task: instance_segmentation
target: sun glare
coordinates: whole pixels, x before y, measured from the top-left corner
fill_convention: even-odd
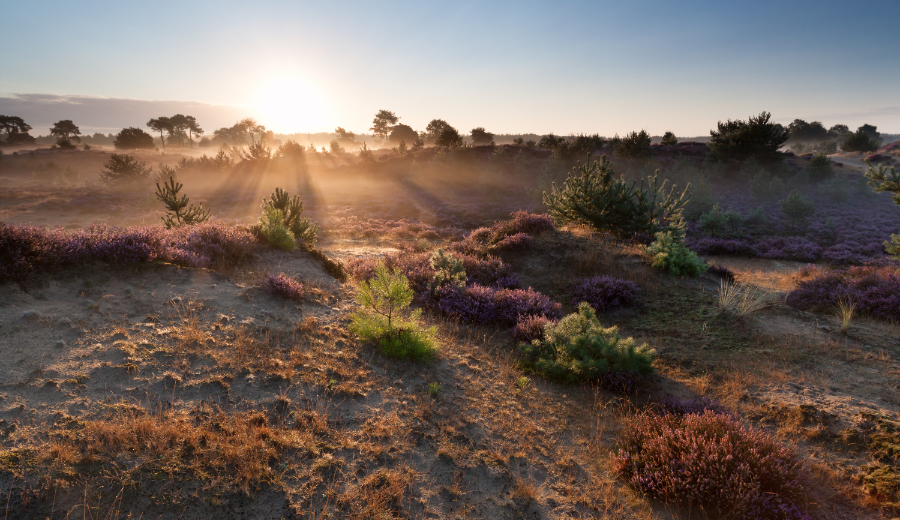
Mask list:
[[[260,88],[254,104],[259,122],[277,133],[292,133],[306,131],[327,130],[328,119],[326,103],[324,97],[302,78],[297,76],[285,76],[271,80]]]

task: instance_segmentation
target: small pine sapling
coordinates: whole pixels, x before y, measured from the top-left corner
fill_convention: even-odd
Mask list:
[[[290,197],[287,192],[280,188],[276,188],[270,199],[263,199],[262,209],[266,212],[273,209],[281,212],[284,226],[291,231],[295,240],[309,249],[314,247],[317,240],[318,225],[307,219],[302,218],[303,204],[299,196]]]
[[[132,156],[124,154],[111,154],[109,159],[104,165],[105,169],[100,172],[100,180],[106,183],[113,184],[128,184],[147,180],[152,172],[152,168],[147,168],[146,163],[138,160]]]
[[[810,181],[817,182],[824,181],[832,177],[835,173],[831,159],[825,153],[820,153],[813,156],[810,160],[809,164],[806,169]]]
[[[467,277],[462,261],[453,257],[450,253],[445,253],[443,249],[439,249],[430,256],[430,264],[435,273],[431,280],[430,287],[433,293],[440,287],[447,285],[451,286],[457,289],[464,289],[466,285]]]
[[[258,232],[261,237],[274,247],[289,251],[293,250],[297,248],[295,237],[291,230],[284,223],[284,216],[281,210],[273,208],[265,208],[263,216],[260,217],[258,225]]]
[[[705,272],[708,268],[707,264],[692,251],[684,245],[683,239],[668,231],[657,233],[653,242],[643,250],[651,257],[652,267],[667,271],[674,276],[685,276],[696,277]]]
[[[184,184],[178,183],[171,176],[168,182],[162,185],[156,184],[157,189],[156,196],[166,207],[168,213],[161,218],[167,229],[184,225],[191,225],[203,222],[209,219],[210,211],[203,209],[202,203],[197,207],[190,205],[188,198],[183,194],[179,200],[178,194]]]
[[[792,223],[795,228],[803,227],[807,221],[815,212],[814,204],[810,201],[802,197],[797,190],[792,190],[786,199],[779,202],[783,213]]]

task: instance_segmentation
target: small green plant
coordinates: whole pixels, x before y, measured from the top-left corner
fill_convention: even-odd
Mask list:
[[[807,219],[815,213],[815,208],[812,202],[802,197],[797,190],[792,190],[786,199],[779,202],[783,213],[792,223],[797,228],[805,226]]]
[[[263,200],[262,208],[265,213],[272,209],[281,211],[282,222],[287,229],[291,231],[295,240],[309,249],[313,248],[317,240],[318,225],[302,217],[303,203],[299,196],[290,197],[287,192],[277,187],[270,198]]]
[[[168,182],[162,185],[156,184],[157,190],[156,197],[166,206],[167,214],[161,218],[167,229],[184,225],[191,225],[204,222],[210,217],[210,210],[203,211],[202,202],[197,208],[189,204],[189,199],[183,194],[179,200],[178,194],[183,186],[181,183],[177,183],[171,176]]]
[[[679,195],[674,188],[666,190],[666,180],[660,181],[658,171],[648,179],[650,185],[645,189],[643,180],[638,188],[636,181],[629,186],[622,178],[616,179],[609,160],[604,155],[599,163],[590,161],[573,169],[578,175],[569,175],[560,189],[553,183],[550,193],[544,192],[543,201],[555,221],[562,223],[573,223],[587,225],[599,231],[608,231],[624,239],[639,233],[653,234],[668,229],[682,236],[684,230],[683,209],[688,200],[687,195],[690,184]]]
[[[760,168],[750,181],[750,189],[752,194],[758,199],[767,200],[774,198],[785,191],[785,183],[780,177],[774,176],[767,171]]]
[[[274,247],[289,251],[296,249],[297,245],[294,235],[288,227],[284,223],[284,215],[281,210],[273,208],[264,208],[264,214],[260,217],[258,225],[258,233],[267,242]]]
[[[148,179],[152,171],[152,168],[148,168],[145,162],[139,161],[132,156],[123,154],[110,154],[110,158],[104,165],[104,169],[100,174],[100,180],[106,183],[122,185],[144,181]]]
[[[417,320],[421,313],[421,309],[409,310],[414,294],[405,275],[397,269],[390,273],[383,262],[379,261],[375,268],[374,276],[370,281],[362,281],[356,301],[362,306],[362,310],[352,315],[351,330],[362,339],[376,344],[386,356],[416,360],[426,360],[434,357],[438,349],[434,338],[435,328],[422,329]]]
[[[736,237],[741,236],[743,227],[746,220],[741,214],[734,210],[722,211],[717,203],[710,212],[701,215],[698,221],[698,226],[704,234],[713,237]]]
[[[637,346],[633,338],[622,338],[615,327],[606,328],[602,326],[594,311],[588,303],[582,301],[576,312],[563,318],[557,323],[547,323],[545,331],[545,339],[519,345],[526,358],[528,366],[537,372],[551,379],[569,383],[577,383],[596,379],[611,372],[625,372],[633,374],[648,375],[653,371],[651,363],[656,352],[645,345]]]
[[[531,384],[531,380],[526,376],[520,376],[516,379],[515,383],[517,387],[519,390],[523,390],[526,388]]]
[[[432,292],[443,285],[450,285],[458,289],[464,289],[466,285],[467,277],[462,261],[453,257],[450,253],[445,253],[443,249],[439,249],[432,254],[430,260],[431,266],[435,272],[430,285]]]
[[[707,264],[692,251],[685,246],[682,239],[667,231],[656,233],[655,239],[650,245],[645,247],[645,252],[651,257],[651,265],[655,268],[667,271],[674,276],[685,276],[696,277],[705,272],[708,268]]]
[[[441,391],[441,385],[437,382],[430,382],[427,386],[427,391],[432,397],[436,398],[440,395]]]
[[[817,182],[822,182],[832,177],[835,173],[831,159],[825,153],[819,153],[812,157],[806,169],[810,181]]]
[[[867,162],[868,168],[864,176],[868,179],[868,184],[873,188],[876,193],[887,192],[892,193],[892,199],[895,204],[900,205],[900,174],[893,166],[888,169],[885,165],[879,165],[877,169],[871,164]],[[896,259],[900,261],[900,234],[892,234],[892,241],[884,241],[885,251]]]

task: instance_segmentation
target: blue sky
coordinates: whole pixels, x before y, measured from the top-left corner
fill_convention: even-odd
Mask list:
[[[275,131],[321,131],[340,126],[359,132],[367,131],[376,110],[391,109],[417,130],[434,118],[442,118],[465,132],[478,125],[497,133],[535,132],[620,134],[643,128],[656,135],[671,130],[681,136],[706,135],[717,121],[770,111],[775,119],[786,123],[796,118],[857,126],[868,121],[886,132],[900,132],[900,8],[896,1],[843,2],[770,1],[480,2],[219,2],[206,6],[188,2],[7,2],[0,26],[5,41],[0,68],[0,111],[21,110],[40,134],[49,110],[34,111],[34,99],[24,103],[16,94],[79,96],[80,110],[72,110],[67,98],[58,98],[59,120],[77,114],[84,129],[145,124],[141,111],[160,108],[150,101],[183,101],[204,104],[202,125],[209,131],[232,122],[239,114],[253,115]],[[121,112],[122,103],[98,98],[123,98],[147,108]]]

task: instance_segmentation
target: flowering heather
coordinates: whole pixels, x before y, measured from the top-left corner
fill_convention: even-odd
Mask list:
[[[160,260],[190,267],[208,267],[239,263],[249,258],[258,242],[249,231],[218,221],[210,221],[194,226],[186,226],[167,230],[160,226],[145,226],[122,228],[104,225],[92,225],[74,232],[30,226],[12,226],[0,223],[0,283],[12,282],[25,283],[30,276],[93,261],[100,261],[114,265],[130,265]]]
[[[516,233],[516,234],[506,237],[499,241],[495,246],[497,250],[520,250],[529,249],[532,244],[532,238],[528,234],[522,233]]]
[[[279,275],[268,274],[263,283],[263,287],[272,295],[288,299],[298,300],[302,298],[304,294],[304,290],[302,285],[294,279],[282,273],[277,274]]]
[[[623,306],[633,306],[637,304],[636,294],[638,289],[637,285],[633,282],[612,277],[612,276],[603,275],[580,280],[570,285],[567,291],[571,304],[576,305],[581,302],[587,302],[596,312],[605,312]]]
[[[525,211],[517,211],[512,214],[516,232],[523,233],[533,236],[540,233],[547,232],[555,231],[555,226],[551,217],[547,214],[536,214]]]
[[[514,340],[518,343],[529,343],[534,340],[543,340],[545,333],[545,326],[549,323],[553,323],[557,321],[542,315],[522,315],[517,318],[516,324],[511,331]]]
[[[705,235],[697,222],[689,222],[686,245],[700,255],[720,254],[806,261],[823,261],[835,266],[859,265],[884,258],[884,242],[900,229],[900,207],[891,203],[890,197],[875,194],[862,181],[854,188],[856,200],[849,203],[837,203],[825,194],[811,188],[802,194],[813,201],[816,211],[807,227],[797,230],[781,210],[777,200],[760,205],[747,191],[745,185],[718,186],[716,190],[722,207],[739,212],[746,217],[746,223],[740,228],[738,237],[713,237]]]
[[[615,469],[628,483],[655,498],[731,518],[747,519],[802,520],[811,519],[800,502],[800,495],[810,482],[807,470],[793,452],[766,433],[748,426],[735,416],[706,410],[701,413],[679,414],[641,414],[630,420],[622,431],[619,449],[614,458]]]
[[[474,284],[461,291],[451,287],[438,288],[436,307],[449,316],[468,323],[485,324],[515,325],[520,315],[534,315],[555,318],[561,317],[561,305],[552,301],[549,297],[531,289],[498,289]]]
[[[900,318],[900,273],[894,265],[868,265],[845,268],[826,272],[820,275],[800,281],[796,289],[787,295],[786,304],[801,309],[818,309],[830,307],[837,307],[840,301],[850,301],[857,312],[877,318],[896,321]]]

